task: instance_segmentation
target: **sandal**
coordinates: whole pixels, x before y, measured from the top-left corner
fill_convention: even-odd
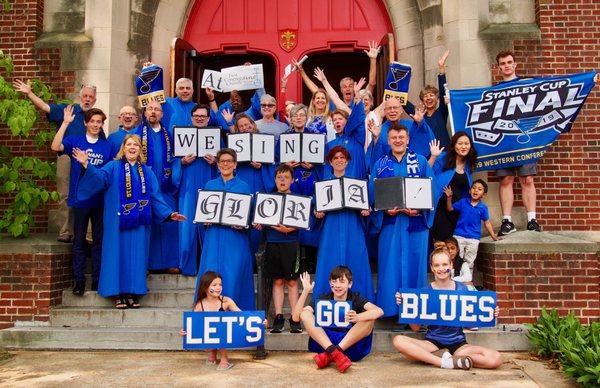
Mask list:
[[[452,356],[452,358],[454,369],[460,369],[467,370],[471,369],[473,363],[471,357],[467,356]]]
[[[217,363],[217,359],[207,359],[206,361],[206,365],[216,365]]]
[[[446,348],[442,348],[430,353],[434,355],[434,356],[442,358],[443,354],[450,351]]]
[[[127,309],[129,306],[125,298],[121,297],[117,297],[115,300],[115,308],[120,309]]]
[[[220,366],[219,366],[215,369],[218,371],[225,371],[230,369],[235,365],[233,364],[228,362],[224,367]]]
[[[129,308],[137,309],[140,308],[140,305],[138,297],[134,295],[128,295],[126,301]]]

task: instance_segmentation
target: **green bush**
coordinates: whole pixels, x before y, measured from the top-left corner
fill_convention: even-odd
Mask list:
[[[590,325],[582,325],[576,317],[571,313],[565,317],[560,317],[555,309],[548,313],[544,308],[540,317],[536,323],[528,326],[529,332],[528,337],[532,343],[535,350],[538,355],[545,358],[555,359],[559,362],[564,373],[586,387],[595,387],[600,386],[600,322],[595,322]]]

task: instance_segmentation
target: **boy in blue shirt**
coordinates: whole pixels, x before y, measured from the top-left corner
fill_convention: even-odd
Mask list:
[[[479,241],[481,237],[481,221],[483,221],[486,229],[494,241],[502,239],[494,233],[491,222],[489,220],[489,211],[482,199],[488,191],[487,183],[481,179],[477,179],[472,184],[470,191],[470,198],[463,198],[453,204],[452,199],[452,189],[448,186],[443,189],[447,197],[446,207],[448,211],[456,211],[460,213],[454,235],[459,245],[459,255],[468,263],[471,270],[473,269],[475,260],[477,256]]]
[[[284,293],[284,286],[288,287],[288,299],[291,309],[295,306],[299,297],[297,280],[299,276],[299,265],[300,261],[298,232],[296,228],[280,225],[266,227],[265,231],[266,239],[266,246],[265,250],[267,274],[273,279],[272,296],[276,316],[270,333],[281,333],[284,328],[285,320],[283,315]],[[290,187],[293,181],[293,169],[286,164],[280,164],[275,171],[275,182],[277,193],[284,195],[291,193]],[[302,333],[300,321],[294,321],[290,316],[290,333]],[[255,224],[256,229],[261,230],[263,225]]]
[[[65,135],[69,126],[75,119],[75,108],[69,104],[64,110],[63,122],[56,133],[51,145],[51,150],[71,156],[70,178],[69,185],[68,206],[73,209],[74,218],[73,257],[73,266],[74,284],[73,293],[78,296],[83,296],[85,288],[86,237],[88,222],[91,221],[92,229],[92,290],[97,291],[100,269],[103,223],[103,194],[98,194],[86,200],[78,200],[77,195],[77,189],[81,175],[81,163],[72,157],[73,150],[77,149],[88,153],[88,162],[98,168],[102,167],[114,157],[114,153],[111,143],[106,140],[102,129],[106,116],[100,109],[91,108],[84,112],[84,123],[86,130],[85,134]]]

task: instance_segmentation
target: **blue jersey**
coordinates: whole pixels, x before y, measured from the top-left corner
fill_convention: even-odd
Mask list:
[[[63,139],[64,154],[71,156],[71,168],[70,176],[68,200],[68,206],[76,208],[101,208],[103,199],[101,192],[85,200],[79,200],[77,197],[77,189],[81,175],[81,164],[72,157],[74,147],[88,153],[88,163],[98,168],[102,167],[111,160],[114,156],[111,144],[106,140],[98,138],[96,142],[90,143],[85,135],[69,136]]]

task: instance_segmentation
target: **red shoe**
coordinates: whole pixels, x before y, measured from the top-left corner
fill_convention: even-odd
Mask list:
[[[333,360],[330,353],[328,353],[327,351],[317,354],[313,357],[318,369],[322,369],[328,366]]]
[[[331,354],[331,357],[336,364],[337,368],[340,373],[344,373],[352,364],[351,360],[341,351],[339,349],[335,349]]]

